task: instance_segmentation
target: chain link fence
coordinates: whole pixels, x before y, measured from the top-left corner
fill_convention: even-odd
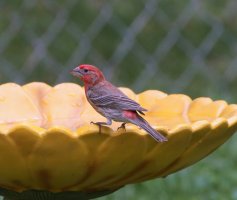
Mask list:
[[[166,92],[185,93],[193,97],[210,95],[214,98],[224,98],[233,102],[236,97],[237,75],[237,1],[233,0],[204,1],[200,0],[134,0],[126,1],[113,0],[109,1],[101,0],[70,0],[66,1],[30,0],[15,0],[11,1],[0,0],[0,77],[1,83],[13,81],[22,84],[32,81],[42,81],[52,84],[71,81],[76,81],[68,72],[80,63],[89,63],[99,66],[110,80],[121,86],[127,86],[138,92],[150,88],[162,90]]]

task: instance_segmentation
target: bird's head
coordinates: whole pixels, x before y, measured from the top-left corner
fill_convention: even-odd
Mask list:
[[[105,80],[103,73],[96,67],[92,65],[84,64],[82,64],[72,70],[71,73],[72,75],[80,78],[84,83],[85,84],[93,86],[94,85],[101,81]]]

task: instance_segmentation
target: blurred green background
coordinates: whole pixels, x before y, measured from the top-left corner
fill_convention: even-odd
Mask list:
[[[99,66],[110,80],[118,86],[127,86],[138,92],[148,89],[158,89],[168,93],[185,93],[193,98],[201,96],[208,96],[214,99],[224,99],[231,103],[237,103],[237,93],[237,0],[209,0],[205,1],[193,0],[135,0],[125,1],[113,0],[109,1],[101,0],[61,0],[57,1],[41,0],[0,0],[0,83],[15,82],[22,84],[33,81],[43,81],[53,85],[61,82],[78,81],[67,72],[80,63],[89,63]],[[127,199],[131,200],[176,199],[188,200],[211,199],[237,199],[237,172],[237,155],[235,147],[237,143],[237,139],[236,136],[207,158],[189,168],[163,179],[158,179],[139,184],[127,186],[106,197],[100,198],[100,200],[107,200]]]

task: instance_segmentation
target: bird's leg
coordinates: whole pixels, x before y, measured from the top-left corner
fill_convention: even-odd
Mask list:
[[[117,128],[118,131],[121,127],[122,128],[126,131],[126,126],[125,128],[126,122],[125,122],[123,123],[122,123],[120,127]]]
[[[91,124],[94,124],[99,126],[99,133],[101,133],[101,126],[104,125],[111,125],[112,124],[112,120],[108,118],[107,117],[107,122],[91,122]]]

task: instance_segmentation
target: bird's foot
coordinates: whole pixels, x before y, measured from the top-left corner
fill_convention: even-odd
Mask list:
[[[126,131],[126,126],[125,128],[126,123],[122,123],[120,127],[117,128],[117,131],[122,128],[123,129]]]
[[[93,124],[99,126],[99,133],[101,133],[101,128],[103,124],[106,124],[103,122],[92,122],[91,120],[90,124]]]

